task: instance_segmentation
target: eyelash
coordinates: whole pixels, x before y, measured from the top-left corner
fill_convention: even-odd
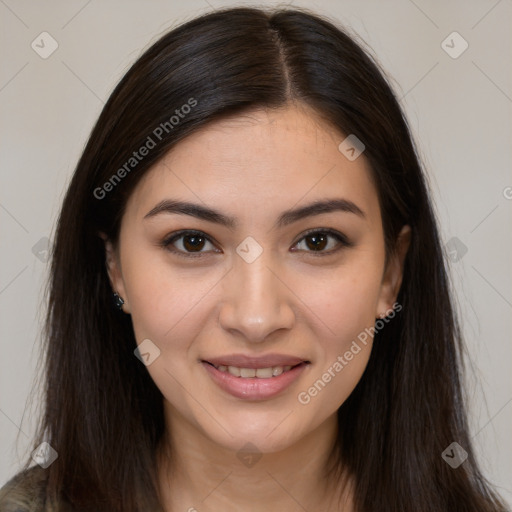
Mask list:
[[[213,242],[204,232],[193,230],[182,230],[172,234],[164,239],[160,245],[165,249],[181,257],[188,258],[193,258],[204,257],[202,256],[210,251],[194,253],[178,250],[172,246],[173,243],[187,235],[200,237],[213,244]],[[344,247],[349,247],[353,246],[353,243],[349,241],[345,235],[329,228],[323,229],[319,228],[315,228],[304,233],[298,241],[293,245],[295,246],[309,236],[316,234],[320,234],[327,235],[337,240],[339,244],[337,248],[326,251],[303,251],[311,254],[315,257],[321,257],[331,255],[339,251]]]

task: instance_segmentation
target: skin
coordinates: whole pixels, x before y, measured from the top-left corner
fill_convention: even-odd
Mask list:
[[[375,320],[393,307],[401,283],[403,263],[409,242],[409,227],[404,226],[386,268],[384,238],[377,194],[365,154],[350,162],[337,148],[345,136],[304,106],[291,105],[279,110],[257,110],[210,124],[184,139],[144,176],[128,201],[117,245],[106,242],[108,268],[112,286],[124,299],[123,311],[131,315],[137,344],[149,338],[162,352],[146,369],[163,394],[167,431],[165,446],[172,454],[172,460],[160,452],[160,492],[167,511],[209,511],[340,510],[335,501],[341,498],[344,512],[352,510],[350,486],[329,481],[322,473],[335,442],[337,429],[336,411],[354,389],[366,366],[372,346],[372,338],[334,378],[307,404],[299,403],[298,394],[309,389]],[[219,388],[199,361],[232,353],[254,355],[276,353],[294,355],[311,361],[296,381],[280,395],[267,400],[246,400],[234,397]],[[234,230],[193,216],[165,213],[143,218],[163,199],[184,200],[208,206],[238,219]],[[284,227],[273,227],[281,212],[326,198],[343,198],[354,202],[365,215],[337,211],[308,217]],[[181,228],[197,230],[211,238],[199,246],[200,258],[174,254],[161,243]],[[344,234],[353,245],[345,247],[329,235],[319,254],[303,232],[315,228],[332,229]],[[248,235],[255,239],[264,251],[254,262],[246,263],[235,250]],[[250,441],[262,458],[249,468],[236,454]],[[183,237],[169,246],[190,255]]]

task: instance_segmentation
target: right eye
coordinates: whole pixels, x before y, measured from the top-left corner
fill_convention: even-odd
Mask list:
[[[212,242],[208,236],[203,232],[191,230],[183,230],[171,234],[162,241],[161,246],[165,248],[171,252],[183,257],[201,257],[202,254],[210,252],[219,252],[219,250],[209,251],[203,251],[205,245],[209,244],[214,247]]]

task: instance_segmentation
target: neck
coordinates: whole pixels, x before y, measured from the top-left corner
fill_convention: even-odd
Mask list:
[[[343,486],[342,482],[329,481],[326,469],[337,438],[337,419],[334,415],[294,445],[273,453],[251,453],[249,448],[237,452],[218,445],[186,422],[172,419],[175,415],[167,414],[167,433],[165,449],[160,453],[159,470],[161,499],[166,512],[184,511],[191,512],[236,511],[269,512],[286,510],[292,512],[321,510],[328,512],[352,512],[348,486]]]

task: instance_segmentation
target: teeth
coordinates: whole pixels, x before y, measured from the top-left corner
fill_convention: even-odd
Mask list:
[[[246,378],[249,377],[255,377],[256,375],[256,369],[254,369],[240,368],[240,377]]]
[[[272,370],[272,374],[273,376],[277,376],[283,373],[284,369],[283,367],[273,367]]]
[[[222,372],[227,372],[234,376],[244,378],[269,378],[281,375],[284,372],[289,371],[292,367],[291,365],[283,366],[279,366],[264,368],[260,368],[256,369],[252,368],[242,368],[231,366],[220,365],[215,367]]]
[[[241,369],[233,366],[229,366],[228,368],[228,372],[233,375],[237,377],[240,377],[241,375]]]
[[[267,368],[257,369],[255,372],[255,376],[259,378],[270,378],[274,375],[272,373],[273,369],[270,367],[271,368]]]

